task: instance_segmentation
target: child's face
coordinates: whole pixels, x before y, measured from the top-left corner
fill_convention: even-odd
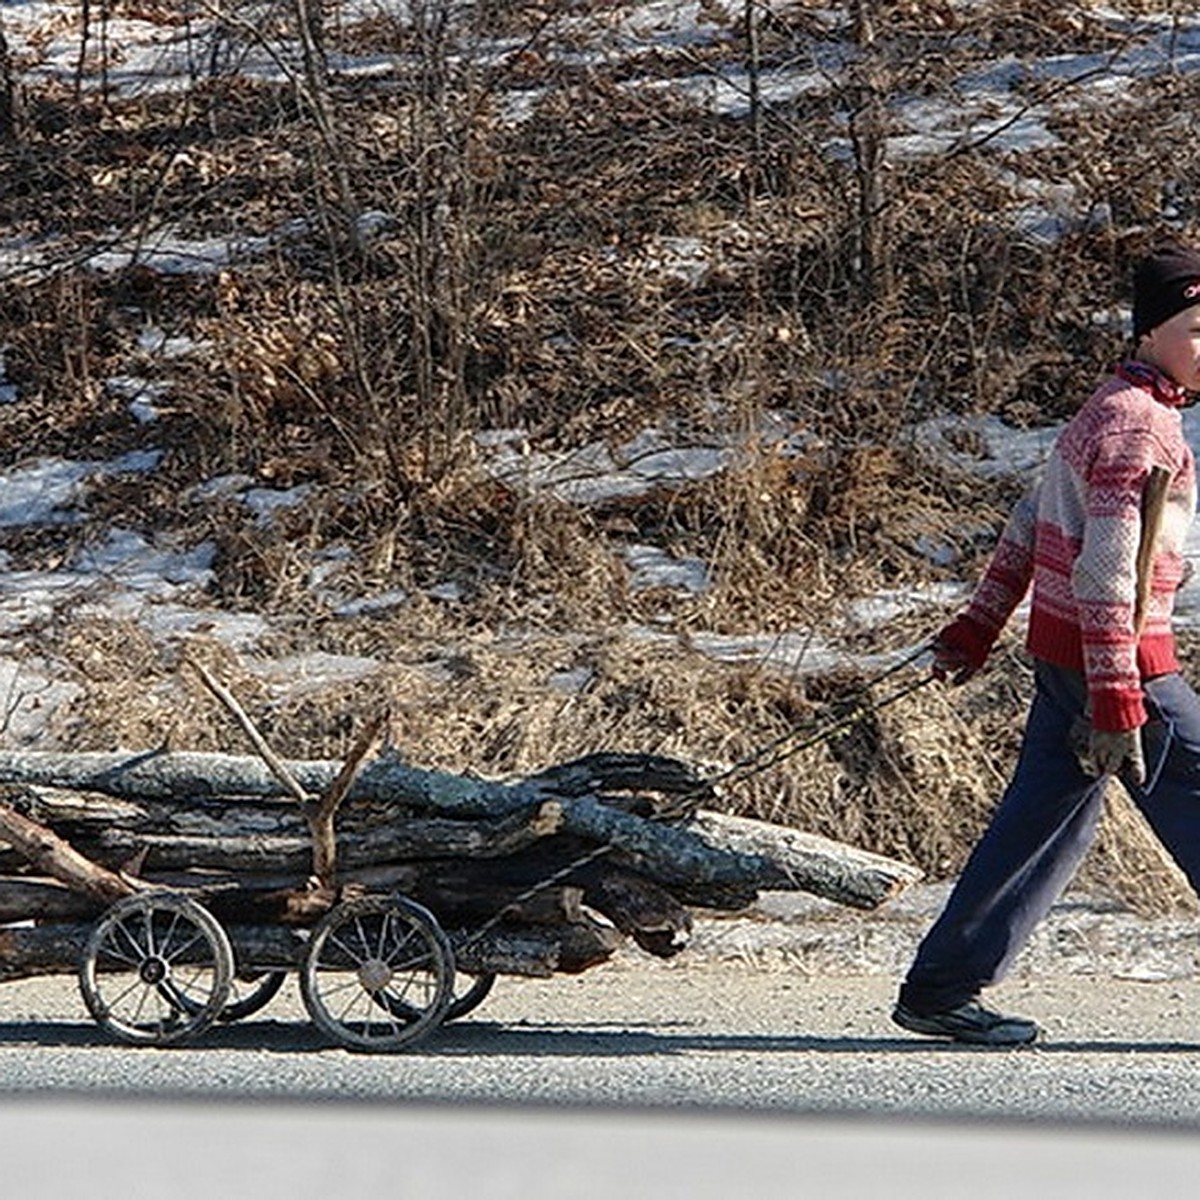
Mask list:
[[[1187,391],[1200,391],[1200,303],[1182,311],[1156,327],[1142,339],[1137,356],[1157,367]]]

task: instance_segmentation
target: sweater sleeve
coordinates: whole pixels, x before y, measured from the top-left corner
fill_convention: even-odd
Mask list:
[[[1028,591],[1033,572],[1036,522],[1041,486],[1039,482],[1024,494],[1011,513],[983,577],[974,591],[965,615],[986,633],[990,647]]]
[[[1086,477],[1085,518],[1082,543],[1072,571],[1071,584],[1077,608],[1084,663],[1094,727],[1108,732],[1138,728],[1146,719],[1138,660],[1134,618],[1137,588],[1137,558],[1142,529],[1142,501],[1146,482],[1154,461],[1152,440],[1126,437],[1098,439]]]

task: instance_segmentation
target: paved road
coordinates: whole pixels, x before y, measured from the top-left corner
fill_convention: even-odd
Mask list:
[[[1035,1049],[996,1052],[938,1045],[897,1031],[886,1018],[894,985],[888,978],[806,978],[789,971],[718,965],[672,967],[632,957],[577,977],[540,982],[505,978],[474,1018],[444,1027],[414,1051],[387,1057],[358,1055],[325,1045],[300,1008],[293,981],[260,1017],[209,1031],[197,1047],[163,1050],[114,1046],[88,1018],[69,978],[4,985],[0,993],[0,1093],[168,1095],[209,1098],[384,1100],[619,1106],[822,1113],[1116,1122],[1200,1128],[1200,985],[1191,981],[1140,983],[1078,978],[1022,980],[997,990],[996,1000],[1043,1021],[1048,1038]]]
[[[988,1051],[942,1046],[902,1035],[886,1020],[894,983],[888,977],[807,977],[791,970],[723,964],[667,965],[627,958],[576,978],[537,982],[504,979],[475,1017],[443,1029],[409,1054],[371,1058],[324,1046],[300,1010],[293,983],[260,1017],[209,1032],[196,1048],[161,1050],[113,1046],[87,1018],[71,979],[37,980],[0,987],[0,1135],[5,1193],[35,1200],[78,1196],[83,1172],[92,1200],[169,1193],[174,1200],[231,1193],[327,1197],[383,1187],[403,1197],[540,1197],[794,1195],[801,1178],[827,1198],[877,1194],[881,1176],[897,1200],[1005,1196],[1102,1197],[1191,1190],[1200,1161],[1200,983],[1040,977],[1007,984],[995,998],[1044,1022],[1047,1039],[1032,1050]]]

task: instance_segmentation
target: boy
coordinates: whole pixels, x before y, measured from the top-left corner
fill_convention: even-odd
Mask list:
[[[1168,244],[1140,263],[1134,276],[1134,349],[1063,429],[1039,483],[1018,503],[966,610],[935,638],[933,674],[959,685],[980,669],[1006,621],[1033,584],[1027,647],[1034,660],[1036,687],[1015,772],[986,832],[974,850],[942,913],[922,942],[892,1012],[894,1022],[912,1032],[976,1044],[1021,1046],[1040,1034],[1035,1022],[990,1011],[978,1002],[980,989],[1000,979],[1072,875],[1095,834],[1106,776],[1119,776],[1161,840],[1200,892],[1200,700],[1180,675],[1171,627],[1174,594],[1186,576],[1182,548],[1196,507],[1196,465],[1182,433],[1179,409],[1200,389],[1200,254],[1184,246]],[[1156,482],[1165,481],[1165,501],[1155,504],[1148,497]]]

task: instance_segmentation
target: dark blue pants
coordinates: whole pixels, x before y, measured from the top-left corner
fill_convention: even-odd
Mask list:
[[[974,849],[945,908],[921,944],[900,993],[900,1001],[919,1013],[952,1008],[976,996],[981,988],[1002,979],[1035,927],[1065,888],[1092,841],[1102,811],[1103,783],[1083,773],[1072,747],[1087,700],[1082,675],[1037,662],[1035,692],[1016,769],[985,834]],[[1200,892],[1200,700],[1179,673],[1146,680],[1144,687],[1150,721],[1142,730],[1148,781],[1141,787],[1122,781],[1160,840],[1183,870],[1194,889]]]

